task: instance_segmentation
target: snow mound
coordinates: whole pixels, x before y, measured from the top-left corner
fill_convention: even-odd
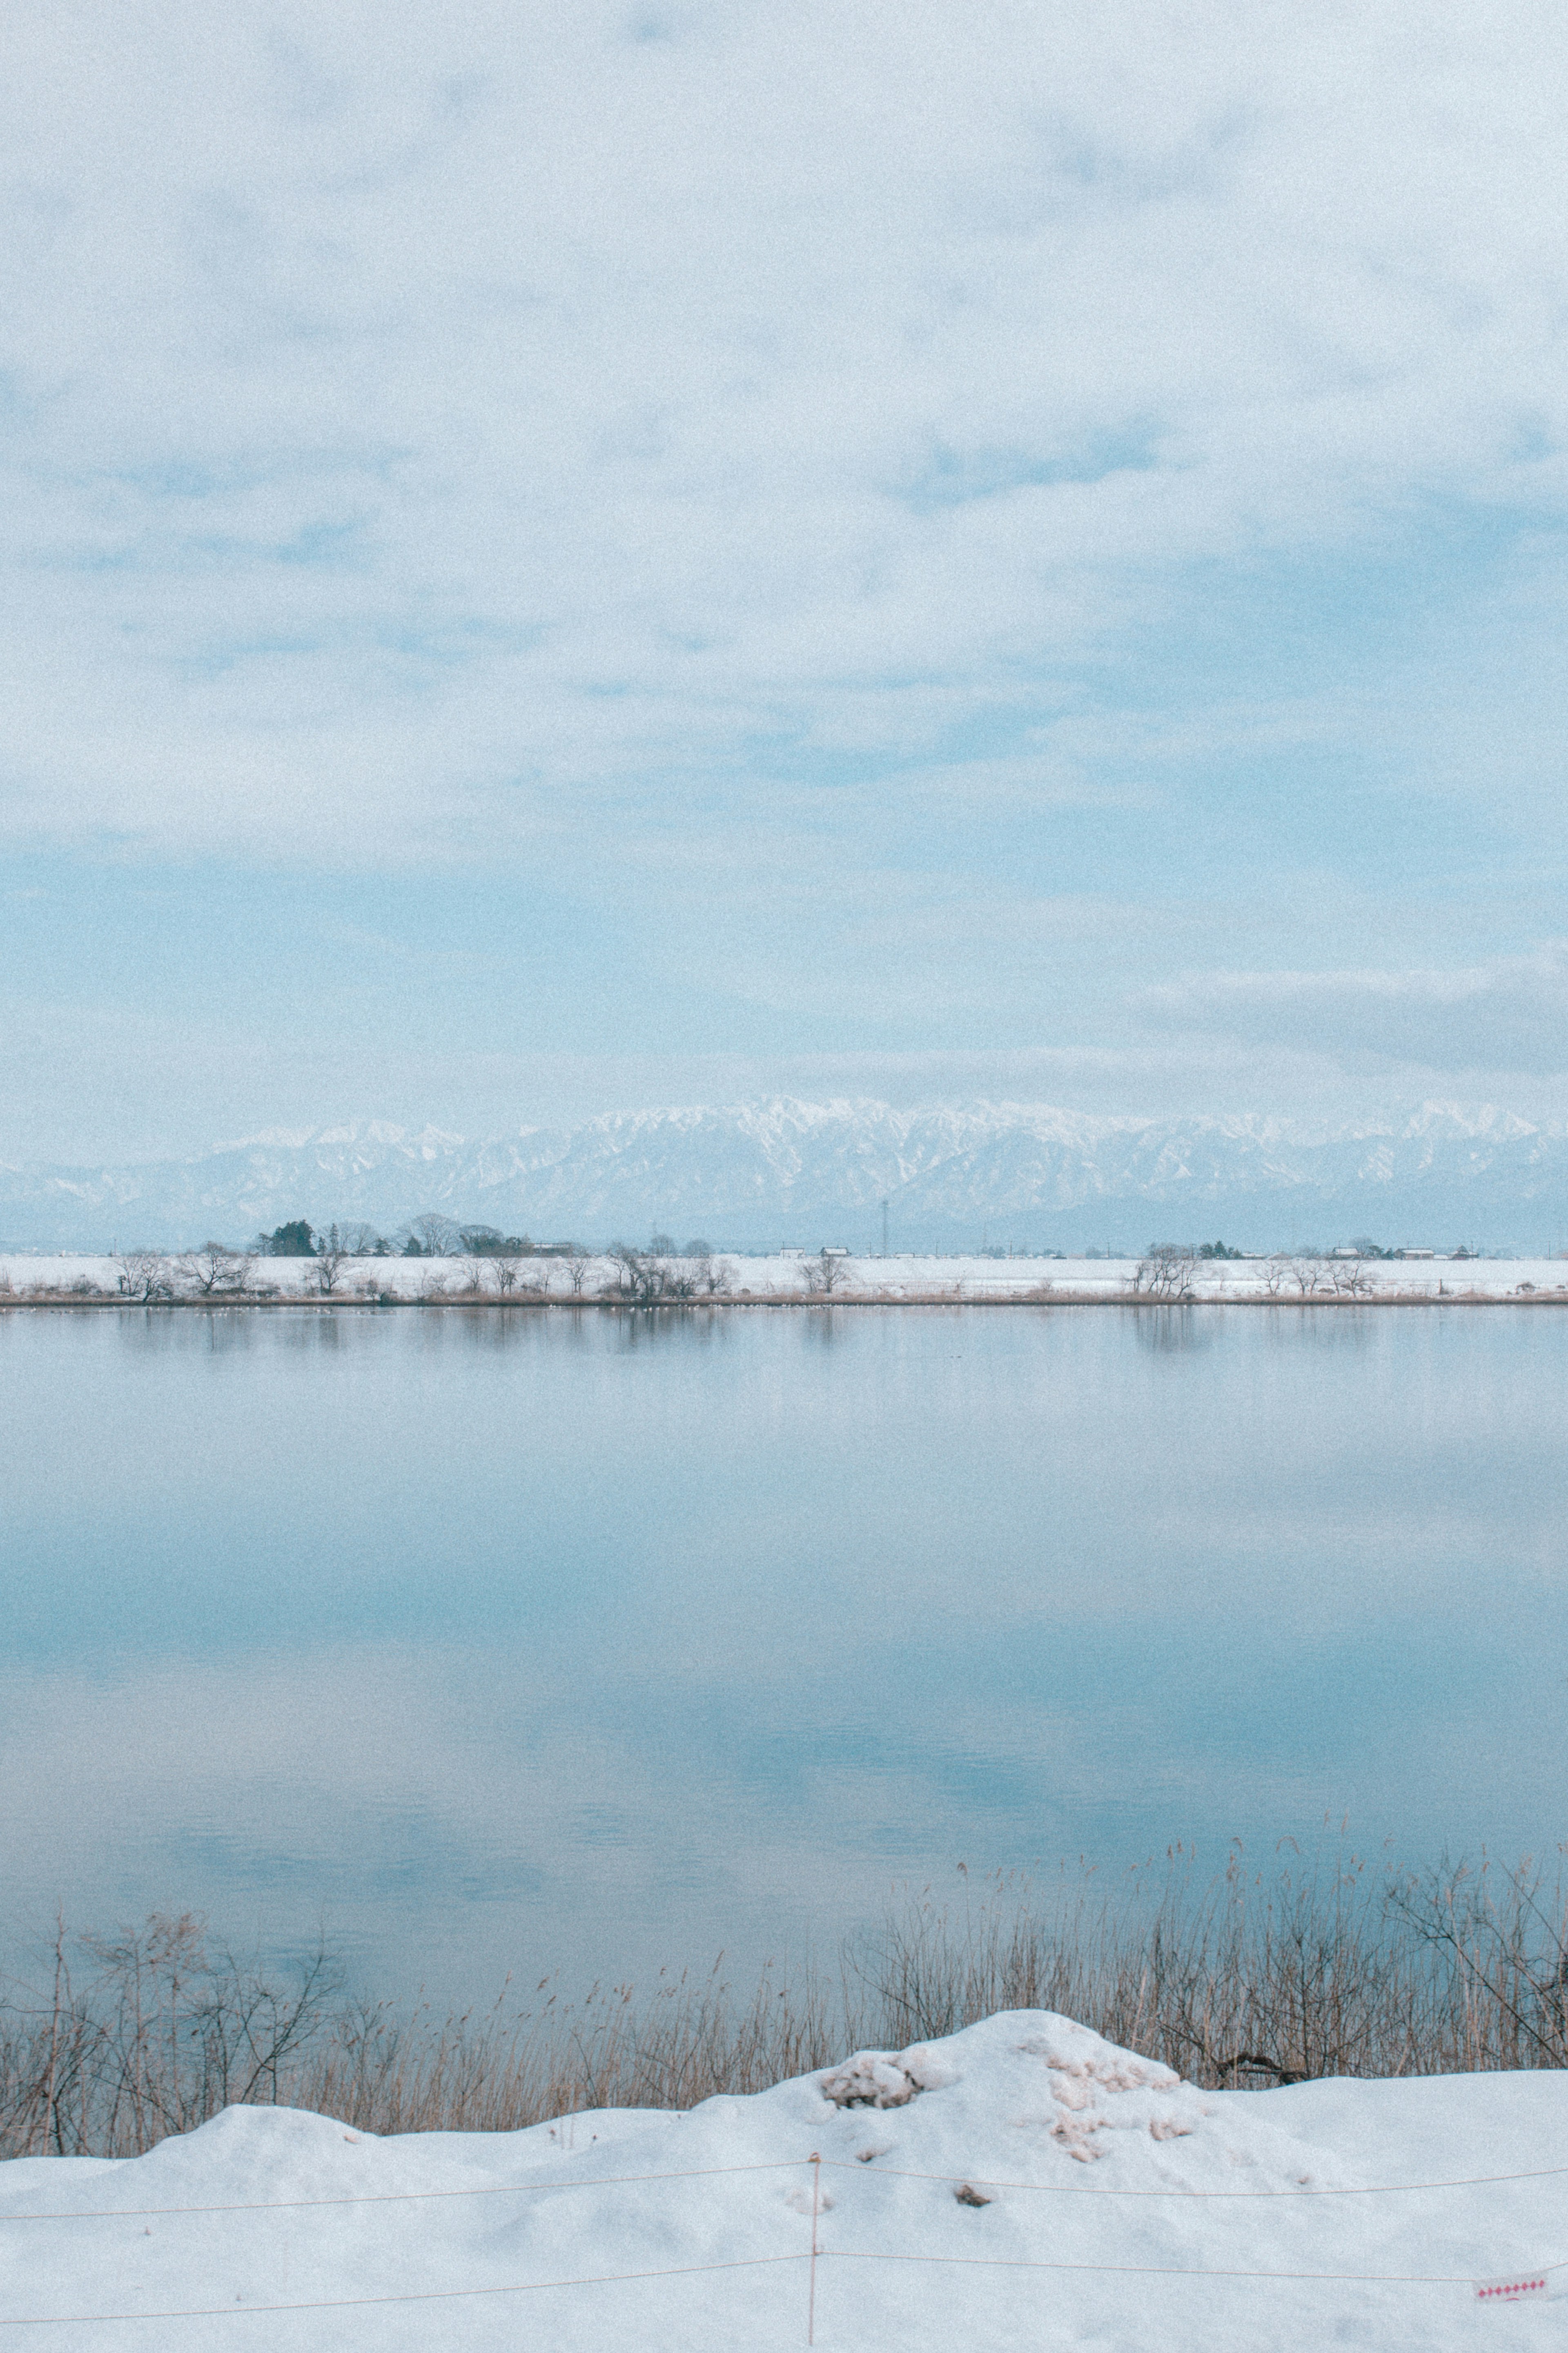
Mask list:
[[[1030,2038],[1018,2046],[1023,2052],[1043,2057],[1051,2077],[1051,2095],[1059,2112],[1052,2115],[1047,2127],[1050,2137],[1073,2158],[1083,2163],[1096,2162],[1107,2149],[1095,2137],[1113,2128],[1145,2129],[1155,2141],[1174,2140],[1191,2134],[1205,2109],[1192,2088],[1167,2068],[1117,2050],[1081,2028]],[[1182,2104],[1162,2105],[1170,2094],[1184,2092],[1193,2095]]]
[[[1561,2348],[1568,2230],[1568,2074],[1549,2073],[1371,2083],[1330,2081],[1259,2093],[1205,2093],[1059,2015],[1016,2011],[900,2053],[868,2052],[755,2096],[714,2098],[686,2115],[606,2110],[513,2134],[437,2134],[381,2139],[325,2117],[277,2109],[236,2109],[133,2161],[26,2158],[0,2166],[0,2323],[78,2316],[95,2324],[65,2332],[97,2353],[252,2346],[278,2353],[765,2353],[805,2345],[815,2236],[815,2342],[827,2353],[994,2353],[1079,2347],[1111,2353],[1250,2353],[1343,2345],[1402,2353]],[[1546,2278],[1548,2292],[1501,2315],[1474,2289],[1511,2276]]]
[[[863,2052],[819,2079],[824,2095],[837,2107],[865,2105],[883,2109],[905,2105],[920,2092],[941,2088],[958,2080],[955,2071],[932,2055],[927,2047],[920,2044],[894,2057],[883,2052]]]

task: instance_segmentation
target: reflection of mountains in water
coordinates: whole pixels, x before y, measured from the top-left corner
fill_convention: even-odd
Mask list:
[[[364,1219],[386,1229],[432,1208],[539,1237],[642,1238],[654,1227],[735,1247],[839,1240],[860,1250],[879,1247],[884,1199],[893,1243],[908,1248],[1005,1243],[1048,1248],[1140,1248],[1152,1237],[1221,1236],[1240,1247],[1277,1247],[1369,1234],[1382,1240],[1556,1248],[1568,1220],[1568,1125],[1535,1125],[1505,1113],[1430,1104],[1399,1120],[1329,1129],[1269,1117],[1109,1119],[1022,1103],[939,1105],[903,1112],[878,1103],[773,1101],[727,1108],[657,1109],[605,1115],[567,1131],[528,1130],[484,1141],[374,1123],[249,1138],[183,1162],[0,1170],[0,1240],[16,1247],[102,1247],[113,1240],[178,1245],[216,1235],[236,1240],[293,1218]]]

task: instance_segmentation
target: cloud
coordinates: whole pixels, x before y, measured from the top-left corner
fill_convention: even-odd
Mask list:
[[[10,648],[8,827],[27,839],[105,835],[256,856],[307,829],[319,856],[426,858],[608,831],[594,796],[612,788],[672,813],[690,782],[858,750],[949,767],[953,705],[1049,730],[1065,691],[1167,620],[1193,569],[1398,536],[1425,501],[1510,502],[1561,518],[1568,413],[1559,330],[1568,270],[1544,209],[1568,77],[1561,25],[1539,8],[1445,26],[1412,5],[1296,16],[1223,5],[1180,22],[1166,6],[1037,12],[700,6],[645,19],[616,6],[308,11],[277,5],[237,16],[129,1],[110,21],[79,8],[14,19],[7,33],[7,564],[26,592]]]
[[[878,9],[816,1],[427,8],[125,3],[13,13],[0,28],[0,565],[9,587],[0,841],[25,887],[31,860],[171,882],[142,938],[101,944],[106,889],[61,890],[53,944],[18,920],[0,938],[6,1000],[39,1009],[23,1129],[73,1131],[89,1070],[198,1146],[216,1129],[385,1111],[468,1127],[501,1123],[500,1071],[557,1071],[548,1117],[693,1090],[700,1069],[808,1070],[865,1056],[876,1092],[905,1058],[1034,1057],[1141,1107],[1265,1104],[1467,1052],[1478,1071],[1546,1071],[1552,1015],[1483,988],[1455,1017],[1368,996],[1245,1007],[1215,969],[1356,965],[1369,935],[1392,966],[1466,969],[1554,933],[1568,806],[1558,727],[1568,569],[1568,266],[1541,191],[1556,185],[1568,37],[1541,5],[1433,26],[1426,10],[1088,8]],[[353,902],[394,884],[474,890],[460,975],[429,912],[392,928]],[[254,903],[217,937],[174,913],[239,891]],[[332,875],[336,921],[296,920],[289,885]],[[441,1038],[464,1040],[472,1101],[439,1076]]]
[[[1353,970],[1214,973],[1136,992],[1128,1008],[1138,1019],[1174,1031],[1225,1039],[1247,1047],[1329,1052],[1342,1062],[1367,1058],[1437,1071],[1488,1070],[1543,1077],[1568,1072],[1568,942],[1556,942],[1527,956],[1499,957],[1473,966],[1450,970]]]

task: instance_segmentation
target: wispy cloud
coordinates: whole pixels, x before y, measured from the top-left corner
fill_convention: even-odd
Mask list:
[[[995,1050],[1144,1050],[1139,1025],[1176,1026],[1173,972],[1245,962],[1235,929],[1266,920],[1281,962],[1341,964],[1370,906],[1392,955],[1456,966],[1555,934],[1549,884],[1568,854],[1556,725],[1568,558],[1568,268],[1549,208],[1568,92],[1568,36],[1543,5],[1444,21],[1415,5],[1262,14],[1231,0],[1179,20],[1161,0],[1097,12],[844,5],[519,6],[210,9],[127,0],[111,13],[15,11],[2,32],[0,565],[9,580],[0,845],[259,871],[504,873],[523,930],[549,892],[572,899],[585,952],[682,978],[675,1050],[967,1050],[990,1004]],[[1550,1051],[1504,990],[1467,998],[1482,1059]],[[1261,994],[1225,1034],[1306,1036],[1308,1000]],[[1316,1014],[1369,1039],[1368,993],[1340,990]]]
[[[1047,43],[1031,13],[999,5],[964,29],[933,8],[889,21],[823,6],[661,16],[655,39],[619,8],[469,12],[444,26],[410,6],[307,20],[287,8],[237,19],[131,5],[90,43],[68,13],[11,26],[11,558],[39,583],[16,655],[16,770],[48,765],[47,823],[243,845],[311,767],[321,842],[347,854],[366,817],[418,848],[425,800],[504,791],[520,766],[565,786],[697,745],[731,762],[784,725],[832,740],[845,696],[879,702],[878,744],[902,758],[933,749],[910,686],[989,695],[1010,668],[1073,669],[1152,620],[1187,566],[1399,531],[1413,499],[1519,500],[1560,517],[1568,409],[1555,327],[1568,273],[1539,212],[1566,71],[1560,27],[1510,18],[1432,29],[1418,9],[1283,21],[1224,7],[1177,34],[1161,6],[1068,22]],[[147,766],[128,781],[121,758],[128,696]],[[236,731],[255,741],[254,772],[236,773]]]
[[[1140,991],[1129,1002],[1134,1016],[1172,1029],[1225,1037],[1250,1045],[1308,1047],[1328,1043],[1342,1059],[1373,1056],[1436,1071],[1486,1069],[1541,1075],[1568,1072],[1568,944],[1560,941],[1528,955],[1495,958],[1479,965],[1454,969],[1217,972]]]

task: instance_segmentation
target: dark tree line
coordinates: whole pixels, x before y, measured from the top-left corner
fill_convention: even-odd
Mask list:
[[[319,1230],[303,1219],[287,1221],[268,1233],[258,1234],[253,1247],[258,1255],[283,1258],[322,1258],[570,1257],[579,1253],[570,1241],[536,1242],[526,1235],[510,1235],[490,1225],[460,1223],[437,1213],[426,1213],[388,1237],[363,1222],[332,1223]]]

